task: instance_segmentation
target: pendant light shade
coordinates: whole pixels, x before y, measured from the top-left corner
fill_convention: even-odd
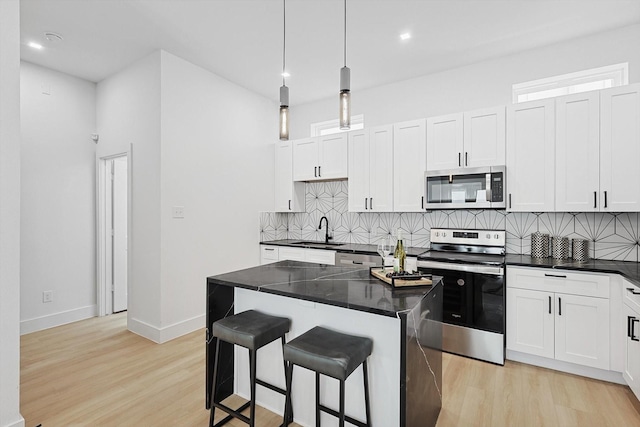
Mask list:
[[[344,0],[344,65],[340,71],[339,117],[340,129],[346,130],[350,129],[351,108],[350,85],[350,70],[346,65],[346,47],[347,25],[347,15],[346,0]]]
[[[282,81],[282,85],[280,88],[280,97],[279,120],[279,139],[285,141],[289,139],[289,89],[285,84],[285,75],[286,53],[286,0],[283,0],[283,54]]]

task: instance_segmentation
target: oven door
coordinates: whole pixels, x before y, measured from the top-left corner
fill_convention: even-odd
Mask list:
[[[503,334],[505,329],[504,320],[505,305],[504,290],[504,268],[497,266],[491,266],[448,263],[422,260],[418,262],[418,268],[421,273],[441,276],[443,281],[443,322],[465,327]]]

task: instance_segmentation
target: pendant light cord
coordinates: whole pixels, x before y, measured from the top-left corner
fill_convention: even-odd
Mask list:
[[[283,61],[282,74],[283,86],[285,86],[285,70],[286,48],[286,0],[283,0]]]
[[[347,48],[347,40],[346,42],[347,36],[347,11],[346,0],[344,0],[344,65],[346,68]]]

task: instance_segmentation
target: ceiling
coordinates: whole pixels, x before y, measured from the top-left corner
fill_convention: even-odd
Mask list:
[[[275,101],[281,84],[283,24],[283,0],[21,0],[21,55],[24,60],[93,81],[98,82],[157,49],[163,49]],[[351,69],[352,91],[407,79],[525,50],[640,22],[640,0],[347,0],[347,64]],[[291,95],[291,106],[338,95],[339,71],[343,64],[343,0],[287,0],[287,70],[291,75],[287,80]],[[54,32],[63,36],[63,41],[49,43],[44,32]],[[43,50],[35,50],[26,45],[31,40],[45,45]],[[398,36],[409,31],[413,37],[403,42]]]

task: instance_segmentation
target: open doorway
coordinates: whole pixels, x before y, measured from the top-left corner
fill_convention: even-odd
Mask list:
[[[98,159],[98,204],[97,208],[98,216],[98,290],[97,288],[99,315],[102,316],[125,311],[128,307],[128,272],[129,268],[128,257],[129,230],[128,223],[130,208],[129,187],[129,157],[127,153],[115,155]]]

